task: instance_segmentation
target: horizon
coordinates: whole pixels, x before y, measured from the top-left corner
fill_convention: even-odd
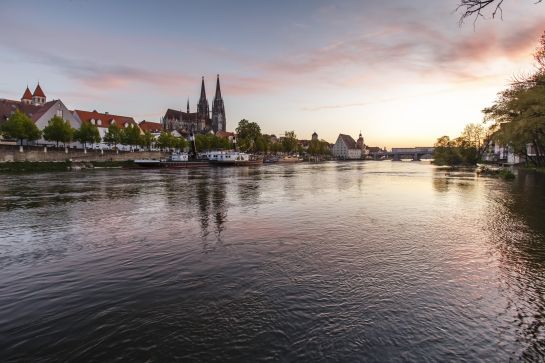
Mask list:
[[[0,82],[0,98],[19,99],[27,85],[32,91],[38,81],[49,99],[61,99],[69,109],[94,110],[132,117],[137,121],[158,122],[167,109],[184,109],[189,96],[191,110],[195,111],[202,79],[204,75],[208,101],[213,98],[216,73],[220,77],[227,118],[227,131],[234,131],[241,118],[257,122],[264,133],[280,135],[293,129],[300,139],[309,139],[313,132],[332,144],[340,133],[356,137],[361,130],[367,145],[382,147],[432,146],[437,138],[444,135],[456,137],[467,123],[482,122],[481,110],[490,105],[512,77],[532,70],[532,54],[543,31],[545,16],[537,13],[533,4],[506,4],[503,20],[480,19],[474,26],[471,20],[459,27],[459,14],[455,12],[457,1],[448,1],[441,4],[398,0],[386,5],[353,1],[332,4],[326,1],[299,1],[295,3],[268,4],[240,1],[230,4],[208,0],[197,4],[166,1],[160,4],[120,1],[115,3],[57,0],[47,3],[6,1],[0,20],[10,31],[0,33],[1,64],[7,73]]]

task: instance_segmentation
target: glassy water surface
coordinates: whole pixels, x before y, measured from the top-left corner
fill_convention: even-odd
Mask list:
[[[323,163],[319,164],[278,165],[249,168],[217,168],[178,171],[98,170],[87,172],[0,176],[0,355],[3,361],[223,361],[470,361],[545,360],[545,191],[545,179],[540,175],[522,174],[513,182],[476,177],[472,172],[448,172],[425,163],[403,162]]]

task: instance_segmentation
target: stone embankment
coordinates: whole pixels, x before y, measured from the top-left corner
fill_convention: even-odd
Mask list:
[[[139,151],[131,152],[127,151],[95,150],[89,149],[86,151],[79,149],[71,149],[31,146],[24,146],[21,151],[20,146],[10,145],[0,145],[0,162],[61,162],[69,160],[73,162],[115,161],[125,161],[139,159],[156,159],[168,156],[167,153],[156,151]]]

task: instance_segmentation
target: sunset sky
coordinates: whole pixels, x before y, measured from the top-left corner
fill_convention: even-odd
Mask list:
[[[157,122],[167,108],[184,109],[188,96],[193,112],[196,108],[201,76],[205,76],[208,99],[212,101],[216,74],[220,73],[229,131],[243,118],[258,122],[265,133],[281,134],[286,130],[294,130],[299,138],[309,138],[313,131],[333,143],[340,132],[356,136],[361,130],[369,146],[431,146],[437,137],[446,134],[456,137],[466,123],[482,121],[481,109],[491,104],[497,94],[513,76],[532,70],[532,53],[545,26],[545,4],[534,5],[532,0],[505,0],[503,20],[481,19],[474,27],[471,20],[459,27],[455,0],[325,1],[316,0],[286,1],[113,1],[89,0],[27,1],[3,0],[0,15],[0,98],[19,99],[28,83],[32,91],[38,80],[49,99],[59,98],[71,109],[98,110]]]

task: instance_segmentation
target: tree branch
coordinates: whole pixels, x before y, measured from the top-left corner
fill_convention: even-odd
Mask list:
[[[493,9],[491,13],[493,19],[499,15],[500,18],[503,19],[503,11],[502,6],[505,0],[461,0],[455,11],[462,13],[459,21],[460,25],[464,23],[465,19],[469,18],[474,17],[473,24],[475,24],[480,17],[484,17],[483,11],[487,9]],[[535,0],[535,4],[542,2],[544,0]]]

